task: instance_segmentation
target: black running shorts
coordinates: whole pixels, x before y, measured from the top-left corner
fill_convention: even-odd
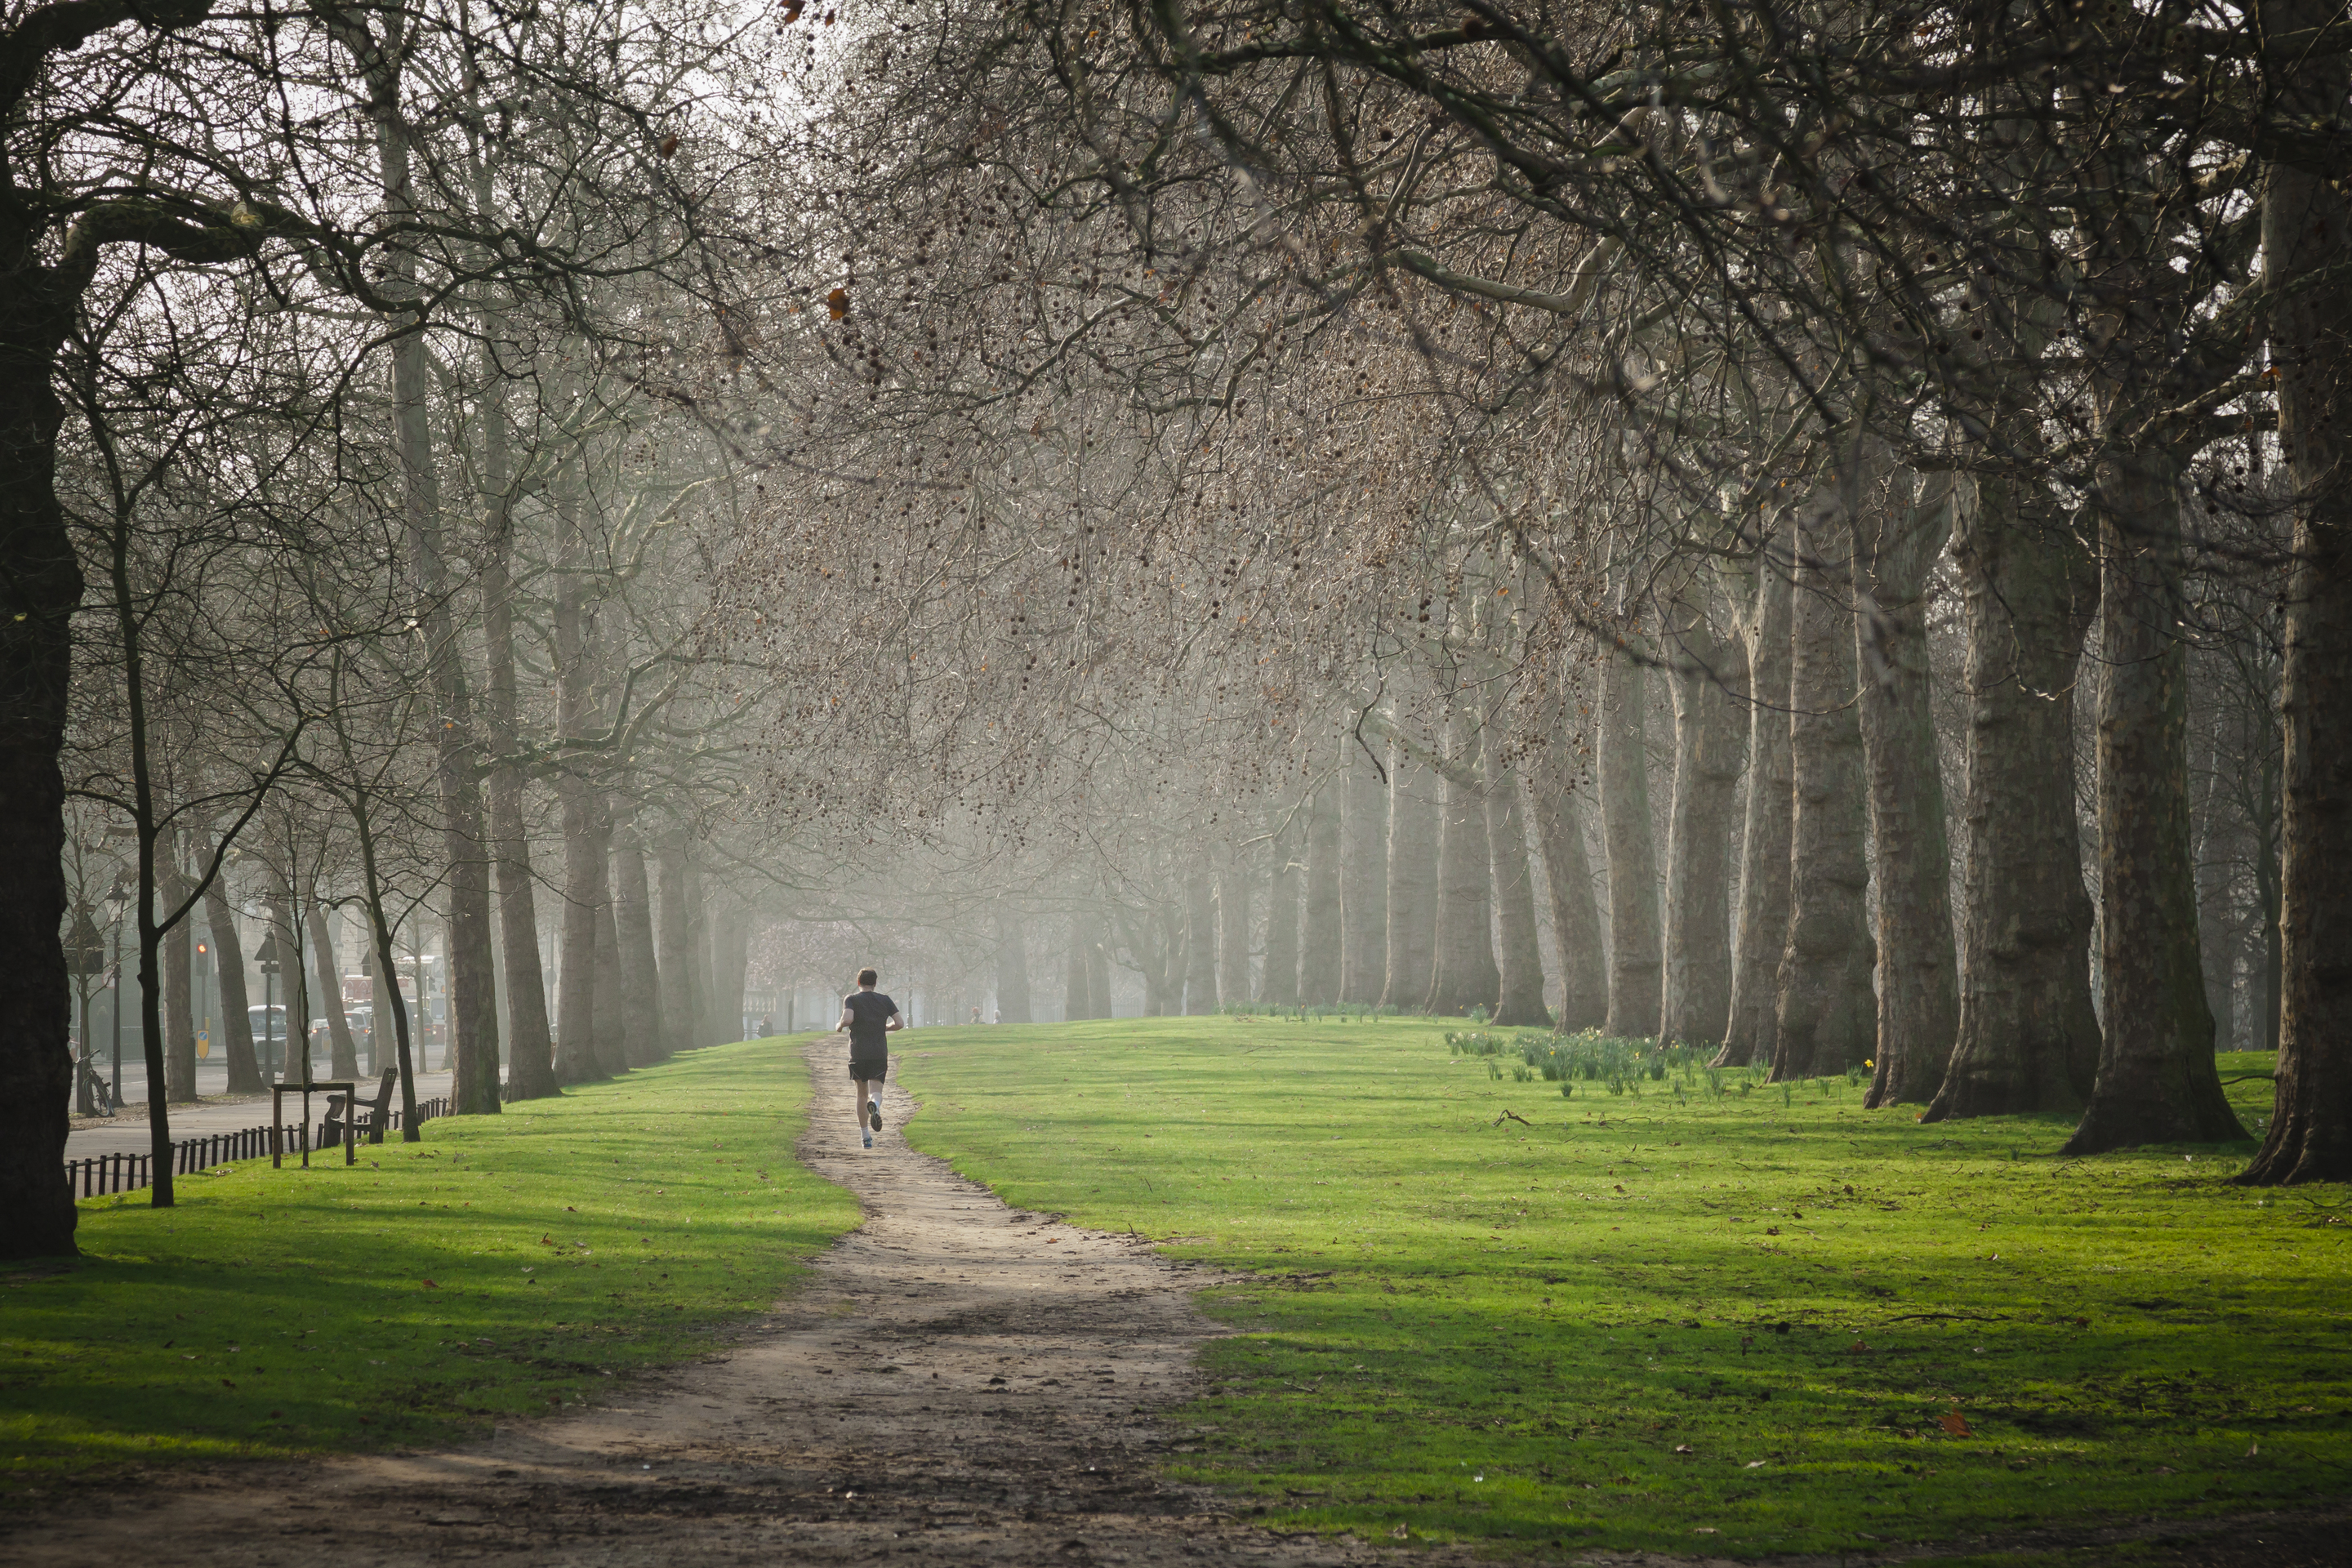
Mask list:
[[[879,1082],[885,1079],[887,1073],[887,1055],[870,1058],[853,1057],[849,1065],[849,1076],[854,1079]]]

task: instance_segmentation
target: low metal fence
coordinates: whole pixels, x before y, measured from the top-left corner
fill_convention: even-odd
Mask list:
[[[143,1189],[152,1184],[154,1156],[150,1152],[116,1152],[65,1162],[64,1171],[70,1190],[79,1198]],[[263,1124],[222,1133],[209,1134],[174,1142],[171,1146],[171,1168],[176,1174],[189,1174],[236,1160],[266,1157],[272,1152],[272,1127]],[[290,1153],[310,1151],[313,1129],[306,1124],[289,1123],[278,1128],[278,1147]],[[448,1100],[437,1098],[417,1103],[416,1123],[448,1115]],[[397,1132],[405,1126],[404,1113],[395,1107],[387,1112],[387,1132]]]

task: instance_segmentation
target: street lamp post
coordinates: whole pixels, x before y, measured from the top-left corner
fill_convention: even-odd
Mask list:
[[[122,963],[122,923],[133,897],[129,868],[121,870],[104,901],[114,935],[111,1076],[110,1095],[115,1105],[121,1103],[121,1010],[123,969]]]
[[[264,1038],[265,1070],[282,1078],[282,1068],[271,1047],[274,1035],[278,1032],[276,1006],[274,1001],[274,981],[280,969],[280,950],[276,931],[272,930],[267,933],[257,956],[257,965],[265,979]]]

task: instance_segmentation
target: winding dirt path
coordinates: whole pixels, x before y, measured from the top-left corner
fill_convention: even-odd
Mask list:
[[[487,1443],[457,1451],[336,1458],[301,1465],[156,1472],[147,1489],[110,1492],[101,1510],[14,1522],[4,1552],[16,1564],[378,1564],[534,1560],[572,1564],[842,1563],[900,1555],[929,1564],[1259,1563],[1303,1567],[1373,1562],[1367,1544],[1278,1535],[1236,1522],[1210,1494],[1158,1481],[1152,1463],[1182,1437],[1154,1416],[1192,1393],[1194,1351],[1220,1331],[1191,1307],[1191,1292],[1213,1277],[1156,1257],[1145,1245],[1009,1209],[992,1193],[907,1147],[898,1129],[915,1106],[896,1085],[885,1091],[886,1127],[870,1153],[858,1146],[837,1036],[808,1050],[818,1105],[802,1159],[858,1196],[868,1217],[818,1260],[815,1277],[726,1354],[617,1386],[614,1404],[501,1429]]]

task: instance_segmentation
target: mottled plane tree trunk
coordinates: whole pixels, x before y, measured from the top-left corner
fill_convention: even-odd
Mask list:
[[[1230,851],[1219,867],[1215,889],[1219,952],[1218,965],[1222,993],[1228,1003],[1242,1004],[1257,994],[1252,984],[1251,873],[1238,850]]]
[[[1738,815],[1738,788],[1745,755],[1746,657],[1736,637],[1723,636],[1713,626],[1701,580],[1689,584],[1666,614],[1666,674],[1675,718],[1675,769],[1669,814],[1664,915],[1661,1012],[1656,1026],[1660,1041],[1717,1047],[1727,1034],[1731,988],[1732,826]]]
[[[1607,970],[1601,921],[1579,808],[1578,785],[1568,762],[1568,737],[1559,730],[1562,716],[1528,775],[1528,808],[1544,868],[1555,941],[1560,960],[1561,1000],[1555,1026],[1565,1033],[1601,1027],[1606,1016]]]
[[[1842,1073],[1873,1057],[1876,1022],[1873,981],[1874,952],[1867,918],[1868,868],[1865,849],[1864,773],[1856,697],[1856,650],[1853,622],[1850,513],[1843,497],[1824,496],[1799,512],[1793,607],[1790,720],[1792,798],[1790,914],[1777,998],[1773,1080]]]
[[[2095,1089],[2064,1152],[2085,1154],[2150,1142],[2216,1142],[2246,1136],[2220,1086],[2199,938],[2187,754],[2188,684],[2181,572],[2180,478],[2168,449],[2111,452],[2098,466],[2091,505],[2099,527],[2102,682],[2097,738],[2097,806],[2101,888],[2103,1037]]]
[[[1962,817],[1966,825],[1957,937],[1959,1002],[1954,1049],[1926,1119],[2079,1110],[2092,1089],[2101,1043],[2089,990],[2090,901],[2084,885],[2076,813],[2071,690],[2083,640],[2095,609],[2098,581],[2088,555],[2032,483],[1991,473],[1978,479],[1976,501],[1957,518],[1952,552],[1961,570],[1968,711]]]
[[[227,1092],[232,1095],[260,1094],[266,1088],[252,1035],[243,947],[225,875],[214,878],[205,893],[208,922],[217,953],[222,1030],[227,1073]],[[384,1027],[385,1014],[380,1003],[375,1009],[377,1029]],[[377,1036],[376,1056],[383,1056],[382,1035]]]
[[[1075,913],[1070,917],[1068,942],[1064,963],[1064,1021],[1078,1021],[1098,1016],[1092,994],[1089,955],[1094,921],[1089,916]]]
[[[339,958],[331,936],[323,903],[314,900],[308,910],[306,922],[310,940],[312,960],[321,1013],[328,1022],[330,1033],[330,1076],[339,1080],[355,1080],[359,1071],[356,1048],[342,1004]]]
[[[661,1027],[661,984],[655,931],[655,917],[643,844],[634,816],[625,809],[614,821],[611,868],[614,918],[620,950],[622,1011],[627,1064],[634,1068],[651,1066],[666,1054]],[[523,1016],[520,1009],[510,1008],[510,1016]],[[513,970],[509,969],[509,987],[515,984]]]
[[[1775,1053],[1780,963],[1786,951],[1790,901],[1793,786],[1790,721],[1793,567],[1784,538],[1776,549],[1769,540],[1759,550],[1749,602],[1739,624],[1749,668],[1748,759],[1743,808],[1739,884],[1726,1029],[1715,1066],[1770,1065]]]
[[[2296,500],[2286,620],[2283,709],[2285,724],[2279,1046],[2274,1116],[2263,1147],[2239,1181],[2263,1184],[2352,1181],[2352,292],[2341,275],[2275,308],[2269,340],[2279,381],[2280,442]],[[2263,176],[2264,278],[2298,280],[2352,254],[2352,203],[2336,171],[2273,163]],[[2315,123],[2338,122],[2352,85],[2347,57],[2340,52],[2298,70],[2290,108]],[[2322,0],[2265,0],[2259,12],[2267,31],[2315,26],[2332,15]]]
[[[672,1056],[694,1045],[693,942],[689,921],[690,865],[685,831],[673,828],[661,836],[657,871],[659,901],[656,931],[658,970],[662,977],[660,1023],[663,1056]]]
[[[1941,475],[1921,489],[1907,474],[1897,477],[1885,506],[1865,504],[1856,516],[1853,582],[1861,683],[1859,707],[1878,893],[1875,902],[1878,991],[1875,1065],[1868,1105],[1931,1101],[1949,1058],[1958,1024],[1958,984],[1944,792],[1930,702],[1925,597],[1930,569],[1951,532],[1952,480]]]
[[[1623,1037],[1646,1036],[1659,1021],[1662,966],[1656,868],[1649,794],[1645,735],[1646,684],[1643,668],[1630,652],[1605,649],[1601,663],[1597,739],[1601,801],[1608,875],[1609,983],[1604,1034]]]
[[[1483,800],[1493,886],[1498,982],[1494,1022],[1504,1026],[1549,1026],[1554,1022],[1545,1003],[1545,985],[1520,773],[1496,763],[1501,746],[1488,747]]]

